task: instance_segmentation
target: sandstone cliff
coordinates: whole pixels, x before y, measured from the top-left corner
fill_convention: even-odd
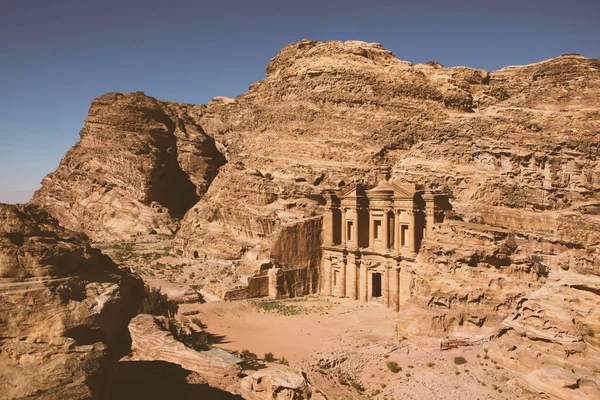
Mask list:
[[[575,354],[584,361],[569,365],[586,393],[596,393],[589,387],[597,346],[582,326],[598,331],[591,308],[582,311],[568,303],[586,286],[587,305],[597,303],[595,287],[588,282],[599,275],[598,216],[600,170],[597,159],[600,142],[600,61],[571,53],[530,65],[508,67],[492,72],[463,67],[444,68],[440,63],[414,64],[400,60],[380,45],[354,41],[321,43],[305,40],[286,46],[267,66],[265,79],[252,84],[247,93],[234,99],[218,97],[203,107],[164,102],[140,94],[106,95],[94,101],[79,144],[69,151],[56,172],[48,176],[33,201],[46,206],[65,226],[81,230],[98,239],[149,231],[168,232],[177,228],[177,219],[185,213],[175,239],[184,254],[203,260],[227,260],[235,269],[239,285],[275,266],[290,271],[302,266],[315,276],[319,255],[313,244],[320,239],[320,223],[311,223],[321,215],[321,190],[341,187],[356,179],[375,183],[375,168],[385,163],[392,166],[392,182],[417,183],[450,193],[453,209],[425,242],[412,270],[411,305],[432,313],[426,329],[441,335],[456,332],[502,332],[499,344],[517,334],[522,349],[536,348],[540,341],[522,332],[535,331],[538,319],[519,312],[533,297],[566,298],[567,302],[541,301],[526,309],[536,314],[577,315],[575,327],[561,328],[561,318],[546,317],[547,340],[554,344],[545,350],[555,355],[520,364],[524,375],[555,364],[563,356],[565,329],[579,344]],[[292,287],[296,275],[282,275],[282,286]],[[568,390],[584,393],[578,386],[568,382]]]
[[[0,205],[0,392],[2,398],[15,398],[34,397],[40,399],[66,399],[101,398],[107,382],[108,367],[129,349],[127,326],[129,320],[136,312],[143,293],[142,281],[127,273],[120,271],[109,258],[89,246],[85,237],[62,228],[45,212],[33,206],[18,206]]]
[[[67,152],[56,171],[44,178],[41,189],[34,194],[31,202],[45,207],[67,228],[84,232],[94,239],[113,239],[154,232],[172,234],[177,228],[177,222],[201,197],[225,160],[216,147],[213,139],[206,134],[197,122],[195,107],[185,104],[162,102],[138,92],[126,94],[109,93],[93,101],[77,144]]]

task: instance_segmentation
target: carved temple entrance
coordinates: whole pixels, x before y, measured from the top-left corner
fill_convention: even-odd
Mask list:
[[[410,297],[411,271],[416,267],[414,262],[422,243],[432,231],[434,224],[443,221],[443,212],[448,206],[448,196],[442,193],[423,189],[411,184],[398,185],[388,182],[386,174],[375,187],[360,183],[353,183],[339,190],[325,192],[327,208],[323,224],[323,237],[320,292],[325,294],[380,304],[396,310]]]

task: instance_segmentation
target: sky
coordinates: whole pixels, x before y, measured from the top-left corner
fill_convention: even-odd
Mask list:
[[[91,101],[104,93],[142,91],[159,99],[204,104],[217,95],[234,97],[247,91],[251,83],[264,78],[267,64],[285,45],[307,38],[314,40],[357,40],[380,43],[402,60],[419,63],[435,60],[446,66],[463,65],[491,71],[505,66],[532,63],[572,52],[600,59],[600,1],[514,0],[496,1],[410,1],[216,0],[212,1],[152,0],[139,1],[85,0],[2,0],[0,11],[0,203],[26,202],[46,174],[55,170],[63,154],[76,143]]]

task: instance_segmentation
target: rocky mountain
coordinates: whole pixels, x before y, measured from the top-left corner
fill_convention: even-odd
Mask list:
[[[415,64],[400,60],[380,45],[355,41],[322,43],[305,40],[286,46],[267,66],[265,79],[252,84],[247,93],[234,99],[219,97],[202,106],[160,101],[141,94],[109,94],[94,100],[79,142],[63,159],[57,171],[46,177],[32,202],[45,206],[65,227],[83,231],[95,239],[123,238],[136,233],[176,232],[175,242],[189,257],[232,266],[235,280],[229,289],[251,283],[248,279],[275,265],[284,269],[308,267],[306,291],[318,288],[320,225],[324,190],[341,187],[357,179],[375,184],[377,168],[384,164],[392,166],[391,182],[419,184],[451,194],[452,209],[424,242],[412,275],[410,306],[423,318],[398,325],[405,336],[430,332],[440,336],[454,332],[496,332],[497,353],[507,367],[519,369],[533,389],[562,396],[594,396],[598,391],[598,344],[593,333],[599,329],[595,311],[599,298],[599,232],[600,61],[571,53],[530,65],[508,67],[492,72],[463,67],[446,68],[435,62]],[[539,376],[556,370],[573,374],[565,385],[561,383],[540,384]],[[535,351],[546,356],[527,358]],[[228,289],[214,286],[213,294]]]
[[[31,203],[43,206],[59,219],[63,227],[84,232],[94,239],[107,239],[154,232],[172,234],[177,228],[177,220],[201,198],[224,161],[213,139],[205,133],[198,123],[194,106],[162,102],[138,92],[129,94],[106,94],[93,101],[80,136],[81,140],[64,156],[57,170],[43,179],[41,189],[34,194]]]
[[[102,398],[110,373],[110,366],[129,351],[130,341],[127,329],[129,320],[135,315],[143,294],[143,286],[140,279],[120,270],[108,257],[90,247],[85,236],[59,227],[57,221],[35,206],[13,206],[0,204],[0,390],[1,398],[73,399]]]

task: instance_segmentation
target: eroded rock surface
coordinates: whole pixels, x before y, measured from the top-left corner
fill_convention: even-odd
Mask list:
[[[418,184],[450,194],[452,209],[422,245],[414,267],[405,269],[410,278],[408,307],[423,317],[417,325],[400,327],[411,335],[492,332],[508,328],[498,341],[510,338],[517,322],[526,330],[537,320],[516,315],[535,293],[551,298],[565,296],[565,301],[546,300],[532,308],[541,314],[553,310],[547,326],[559,327],[573,313],[571,301],[582,292],[564,281],[585,282],[599,275],[599,194],[600,61],[571,53],[530,65],[508,67],[492,72],[463,67],[445,68],[438,63],[414,64],[400,60],[380,45],[355,41],[322,43],[305,40],[286,46],[267,66],[265,80],[251,84],[248,92],[234,99],[219,97],[200,107],[159,101],[140,94],[108,94],[94,101],[79,144],[69,151],[56,172],[48,176],[33,201],[48,207],[64,226],[82,230],[97,238],[141,232],[169,232],[177,228],[177,217],[185,213],[175,239],[184,254],[228,271],[228,279],[215,279],[203,289],[224,299],[264,294],[264,282],[290,296],[317,290],[322,190],[342,187],[356,180],[376,184],[376,169],[383,164],[392,165],[392,182]],[[576,373],[582,384],[568,393],[589,393],[587,375],[595,373],[586,366],[596,359],[589,334],[584,349],[578,348]],[[578,311],[576,320],[597,333],[595,313]],[[535,359],[522,372],[528,374],[553,364]],[[558,359],[565,358],[563,343],[544,349]],[[542,341],[519,341],[521,346],[536,348]]]
[[[194,372],[204,379],[212,387],[225,389],[236,382],[241,371],[239,364],[242,360],[222,350],[216,348],[206,351],[196,351],[187,347],[182,343],[174,339],[170,332],[161,328],[157,322],[156,318],[147,314],[140,314],[131,320],[129,327],[132,340],[132,353],[121,362],[142,361],[162,361],[179,365],[186,370]]]
[[[255,372],[251,375],[246,377],[240,382],[239,389],[241,395],[248,400],[278,399],[301,400],[305,400],[312,399],[317,400],[325,399],[317,393],[313,394],[314,391],[303,376],[297,372],[289,370],[267,368]]]
[[[36,206],[13,206],[0,204],[0,392],[2,398],[74,399],[102,398],[109,373],[108,368],[129,348],[128,321],[137,311],[143,292],[142,281],[118,269],[110,259],[88,245],[87,238],[58,226],[58,222]]]
[[[112,240],[138,234],[159,233],[172,234],[177,228],[177,222],[201,197],[225,160],[217,149],[213,139],[205,133],[197,121],[195,107],[187,104],[164,102],[138,92],[126,94],[110,93],[95,99],[92,103],[78,142],[63,158],[57,170],[44,178],[41,189],[33,195],[32,203],[44,206],[67,228],[84,232],[94,239]]]

